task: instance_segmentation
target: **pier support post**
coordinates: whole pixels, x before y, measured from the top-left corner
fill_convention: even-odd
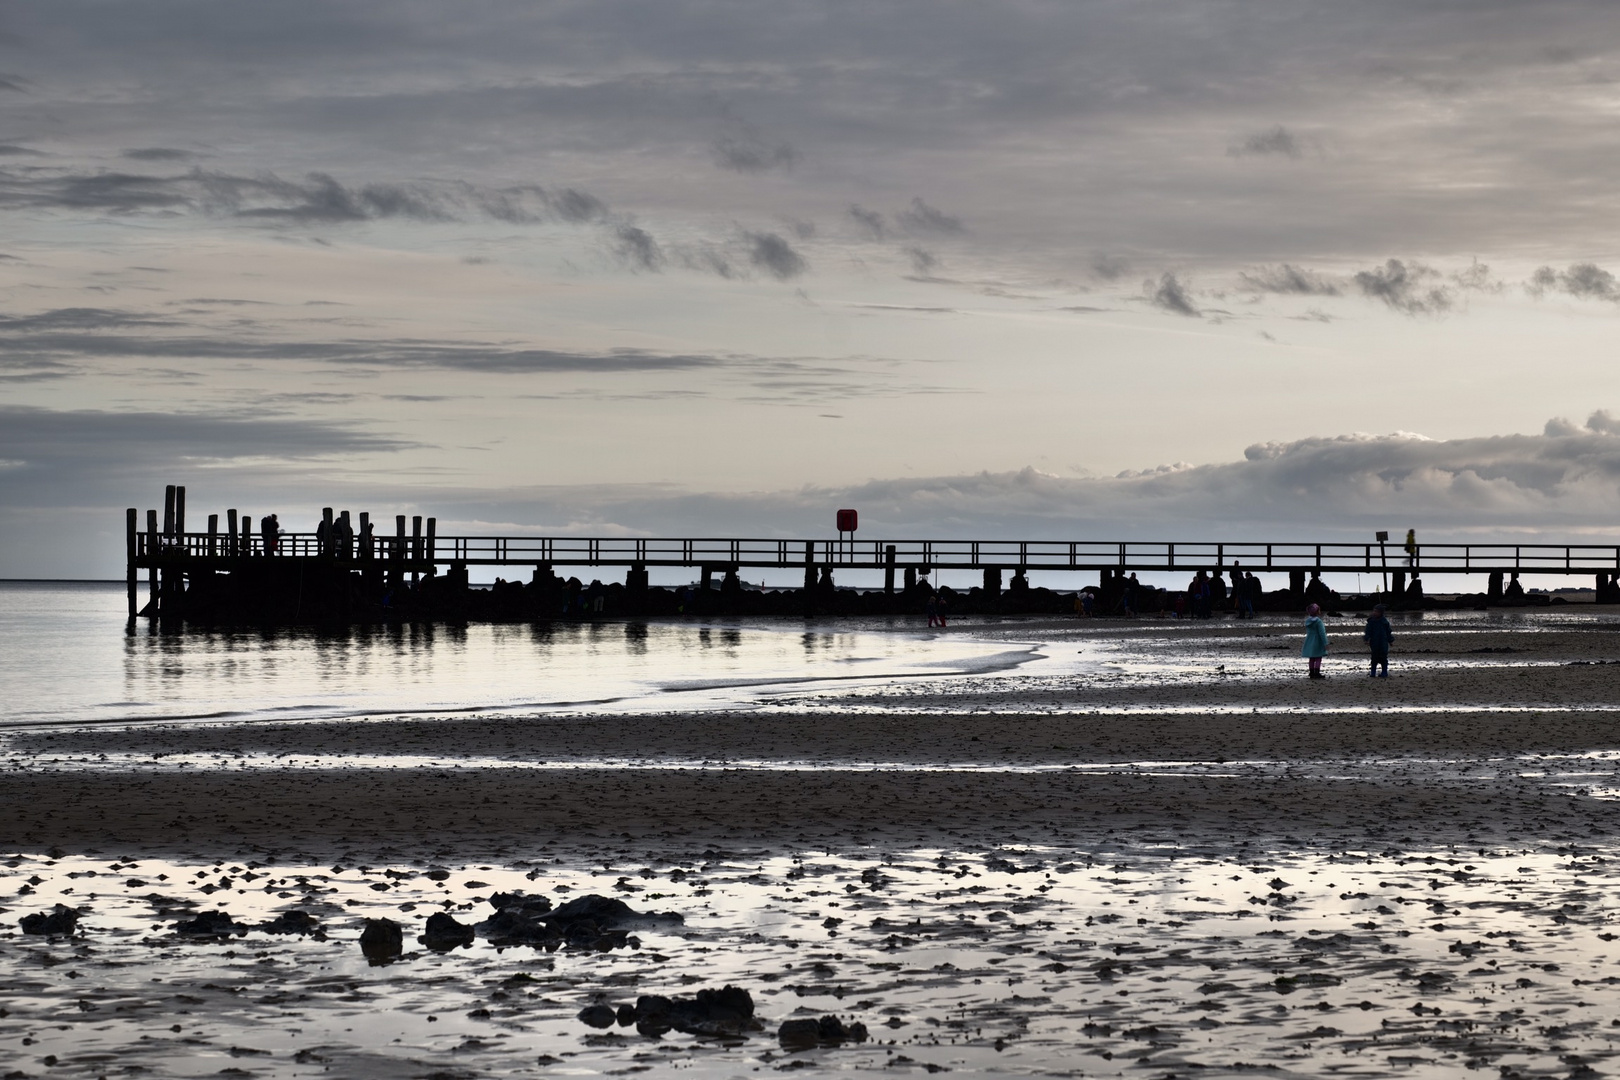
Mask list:
[[[217,513],[208,515],[206,554],[211,558],[218,554],[218,536],[219,516]]]
[[[905,593],[909,595],[915,589],[917,582],[917,567],[908,565],[904,570],[904,587]]]
[[[401,588],[404,582],[403,567],[406,554],[406,515],[396,515],[396,534],[391,555],[392,568],[389,577],[389,587],[395,589]]]
[[[412,521],[411,558],[412,565],[411,574],[411,583],[414,587],[419,581],[419,565],[423,555],[423,535],[422,531],[423,519],[422,515],[413,515]]]
[[[1405,596],[1407,584],[1406,579],[1407,575],[1405,569],[1396,569],[1391,572],[1391,598],[1398,603]]]
[[[128,611],[129,619],[132,625],[137,615],[137,590],[138,508],[128,508],[126,512],[126,576]]]
[[[335,553],[334,532],[334,510],[330,507],[323,507],[318,540],[318,554],[322,557],[330,557]]]
[[[804,563],[804,588],[807,599],[815,588],[817,579],[816,568],[814,561],[814,542],[808,540],[805,544]]]
[[[359,558],[370,561],[374,558],[375,551],[369,512],[360,512],[358,516],[359,526]]]
[[[1002,583],[1002,574],[1000,568],[992,567],[986,567],[983,571],[983,590],[987,597],[995,598],[1000,596]]]
[[[885,552],[885,595],[893,596],[895,585],[896,551],[896,545],[886,545]]]
[[[175,523],[174,530],[175,538],[184,546],[183,538],[186,531],[186,489],[184,485],[177,485],[175,489]]]
[[[241,520],[241,530],[239,544],[239,554],[244,557],[252,555],[252,519],[250,515],[243,514]]]
[[[425,560],[428,564],[428,572],[430,576],[435,573],[434,564],[436,560],[436,517],[427,517],[426,522],[425,547],[424,552]]]
[[[159,549],[159,538],[157,516],[157,511],[148,509],[147,514],[147,536],[146,551],[149,562],[148,577],[148,615],[151,619],[157,617],[160,600],[159,574],[155,559]]]
[[[649,587],[649,576],[644,563],[636,563],[631,565],[626,577],[626,592],[637,597],[644,597]]]
[[[1499,604],[1503,598],[1503,573],[1498,571],[1488,574],[1487,599],[1487,604]]]
[[[227,533],[224,554],[233,557],[239,553],[237,536],[238,522],[237,510],[233,508],[227,511]]]
[[[172,536],[174,529],[176,493],[176,485],[166,485],[165,490],[162,531],[164,538]]]
[[[1289,589],[1294,595],[1295,601],[1303,601],[1306,585],[1306,578],[1304,569],[1289,570]]]

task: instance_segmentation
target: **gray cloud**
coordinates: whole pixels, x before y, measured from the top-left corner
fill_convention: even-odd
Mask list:
[[[179,149],[162,147],[126,149],[121,152],[121,157],[141,161],[184,161],[194,159],[197,155],[189,151]]]
[[[929,274],[937,268],[939,262],[938,258],[928,251],[918,246],[909,246],[902,250],[910,258],[914,274]]]
[[[858,205],[851,205],[848,211],[849,215],[863,230],[870,239],[882,241],[885,236],[886,230],[884,216],[879,212],[866,209]]]
[[[1164,272],[1156,283],[1150,279],[1144,283],[1144,292],[1149,303],[1166,311],[1189,317],[1202,317],[1202,313],[1192,300],[1188,291],[1172,272]]]
[[[965,225],[961,219],[947,214],[928,204],[921,197],[913,197],[910,208],[896,213],[895,219],[906,232],[921,235],[953,235],[965,232]]]
[[[1299,139],[1281,125],[1277,125],[1263,132],[1251,135],[1227,150],[1231,156],[1280,155],[1296,159],[1302,156],[1303,150]]]
[[[184,413],[53,409],[0,405],[0,459],[13,464],[0,469],[0,501],[11,506],[35,506],[84,498],[88,490],[120,497],[117,484],[158,469],[191,469],[201,465],[263,459],[299,461],[343,455],[398,451],[416,444],[368,432],[351,423],[235,418]]]
[[[18,156],[31,157],[39,157],[44,156],[41,152],[25,146],[14,144],[0,144],[0,157],[14,157]]]
[[[1032,469],[879,480],[848,486],[818,486],[735,495],[623,486],[570,487],[510,493],[498,520],[593,523],[598,531],[681,534],[697,530],[763,533],[767,535],[821,535],[831,508],[856,505],[873,537],[964,536],[1075,539],[1075,521],[1085,522],[1084,539],[1163,539],[1197,520],[1203,538],[1252,540],[1264,530],[1325,539],[1367,540],[1374,530],[1416,528],[1431,543],[1466,529],[1477,542],[1482,527],[1501,537],[1557,539],[1615,525],[1609,509],[1620,496],[1620,441],[1611,418],[1603,430],[1592,427],[1564,435],[1514,435],[1435,440],[1412,434],[1327,436],[1250,446],[1241,460],[1202,466],[1171,465],[1102,478],[1059,477]]]
[[[644,271],[657,271],[665,264],[665,256],[659,244],[646,230],[632,224],[621,224],[615,231],[614,251],[618,258],[633,269]]]
[[[1092,258],[1090,265],[1091,271],[1097,276],[1109,281],[1117,280],[1130,272],[1131,266],[1130,261],[1123,257],[1107,253],[1099,253]]]
[[[1251,291],[1295,295],[1338,296],[1341,291],[1338,285],[1318,273],[1285,263],[1280,265],[1242,272],[1240,279],[1243,287]]]
[[[1440,278],[1438,271],[1415,262],[1408,264],[1392,257],[1383,266],[1355,273],[1352,280],[1365,296],[1381,300],[1390,307],[1409,315],[1443,313],[1453,306],[1453,295],[1444,285],[1430,284]]]
[[[1527,289],[1538,298],[1548,292],[1563,292],[1576,298],[1605,300],[1612,302],[1620,301],[1620,283],[1613,274],[1591,262],[1574,264],[1561,273],[1548,266],[1538,267],[1527,284]]]
[[[716,164],[721,168],[743,173],[761,173],[777,169],[790,169],[799,158],[798,152],[788,143],[770,143],[754,128],[740,125],[737,129],[716,140],[711,149]]]
[[[753,265],[764,270],[780,280],[788,280],[802,275],[808,268],[807,262],[784,238],[774,233],[751,233],[746,234],[750,247],[750,260]]]
[[[1560,438],[1590,434],[1613,435],[1620,434],[1620,421],[1607,410],[1600,409],[1593,412],[1589,417],[1584,426],[1578,425],[1566,418],[1558,417],[1548,420],[1544,429],[1544,436]]]
[[[165,212],[272,222],[333,225],[379,219],[398,219],[439,222],[483,217],[519,225],[555,219],[576,224],[607,219],[610,212],[599,198],[574,188],[549,189],[536,184],[490,187],[463,182],[417,181],[346,185],[325,172],[312,172],[300,181],[286,180],[272,173],[250,176],[198,169],[171,175],[65,169],[0,169],[0,208],[126,214]]]

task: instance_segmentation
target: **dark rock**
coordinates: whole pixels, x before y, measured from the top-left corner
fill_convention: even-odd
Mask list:
[[[655,1036],[671,1029],[690,1034],[711,1036],[738,1035],[750,1030],[758,1030],[760,1025],[754,1018],[754,1005],[749,991],[729,985],[719,990],[704,989],[690,998],[671,998],[660,995],[644,995],[638,998],[634,1013],[637,1030],[643,1034]]]
[[[636,1013],[635,1007],[631,1005],[626,1004],[619,1006],[616,1016],[617,1021],[620,1026],[630,1026],[635,1023]]]
[[[778,1030],[778,1039],[785,1050],[809,1049],[819,1046],[836,1046],[846,1042],[866,1042],[869,1036],[866,1026],[860,1022],[853,1022],[847,1025],[835,1016],[828,1015],[815,1019],[806,1018],[783,1021]]]
[[[475,930],[496,945],[526,944],[531,945],[548,945],[553,948],[562,943],[562,934],[557,930],[517,909],[500,910],[489,919],[476,924]]]
[[[680,915],[672,913],[637,912],[622,900],[595,894],[588,894],[569,901],[541,918],[548,923],[559,928],[588,923],[600,930],[611,930],[626,924],[655,921],[680,923],[684,921]]]
[[[789,1051],[815,1048],[820,1043],[820,1025],[816,1019],[808,1018],[784,1020],[778,1030],[777,1036],[782,1047]]]
[[[227,911],[219,910],[198,913],[193,919],[176,923],[173,929],[182,934],[203,937],[223,937],[245,932],[247,927],[236,923]]]
[[[25,934],[64,936],[70,936],[74,933],[80,916],[78,911],[57,903],[51,911],[24,916],[20,921],[20,927]]]
[[[498,911],[514,909],[532,917],[552,912],[553,902],[547,897],[530,895],[519,892],[498,892],[489,897],[489,903]]]
[[[603,1004],[597,1004],[586,1007],[578,1014],[578,1018],[589,1026],[596,1028],[609,1028],[617,1021],[617,1013],[613,1007]]]
[[[398,924],[387,918],[366,919],[360,942],[363,954],[374,963],[387,962],[400,956],[403,950],[403,930]]]
[[[256,928],[264,932],[275,934],[309,934],[319,931],[319,923],[314,917],[301,910],[291,910],[282,913],[273,920],[259,924]]]
[[[430,949],[437,951],[446,951],[458,947],[471,945],[475,936],[474,926],[460,923],[446,912],[438,912],[428,916],[424,933],[418,937],[418,941]]]

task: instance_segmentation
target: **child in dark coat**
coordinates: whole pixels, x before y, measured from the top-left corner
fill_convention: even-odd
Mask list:
[[[1388,677],[1388,658],[1390,646],[1393,640],[1392,628],[1385,614],[1385,605],[1377,604],[1367,622],[1363,637],[1370,649],[1371,656],[1369,677]]]

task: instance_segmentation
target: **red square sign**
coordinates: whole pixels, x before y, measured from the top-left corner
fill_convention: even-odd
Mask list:
[[[856,509],[839,509],[836,516],[838,532],[853,532],[857,530],[858,517]]]

